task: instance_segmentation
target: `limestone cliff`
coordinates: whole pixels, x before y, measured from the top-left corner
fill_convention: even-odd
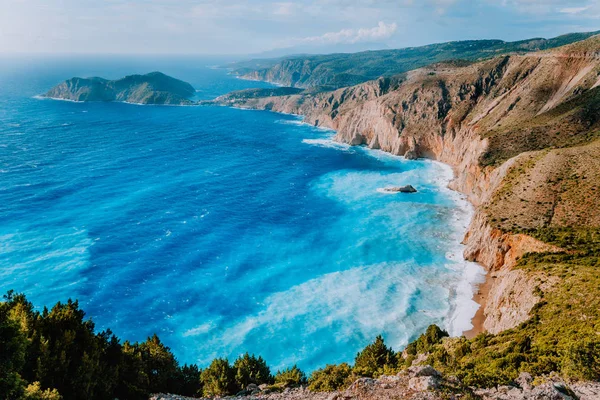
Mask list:
[[[491,334],[511,328],[526,320],[532,308],[539,300],[533,290],[538,284],[535,277],[515,268],[518,259],[528,252],[549,252],[561,250],[524,234],[529,229],[552,226],[600,226],[600,202],[594,194],[600,177],[594,160],[600,156],[599,134],[600,130],[600,37],[596,36],[585,41],[553,50],[522,55],[507,55],[464,67],[447,64],[439,64],[390,78],[383,78],[331,92],[247,99],[230,96],[219,101],[233,106],[262,109],[303,115],[306,122],[337,130],[336,140],[354,145],[364,145],[409,158],[426,157],[450,164],[456,172],[451,187],[467,195],[478,211],[465,238],[467,259],[479,262],[488,269],[492,278],[489,297],[485,303],[485,327]],[[554,176],[569,176],[574,173],[590,178],[581,182],[583,194],[576,195],[566,181],[554,182]]]

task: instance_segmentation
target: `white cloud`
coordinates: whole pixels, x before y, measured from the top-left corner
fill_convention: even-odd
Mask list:
[[[376,27],[371,28],[349,29],[345,29],[335,32],[329,32],[319,36],[313,36],[291,40],[296,44],[303,43],[328,44],[353,44],[358,43],[373,42],[390,38],[397,30],[397,24],[395,23],[387,24],[381,20]]]
[[[563,8],[559,10],[560,13],[567,14],[579,14],[589,9],[589,7],[570,7],[566,8]]]
[[[514,9],[519,12],[540,15],[557,13],[568,14],[578,14],[590,8],[590,0],[487,0],[491,3],[500,3],[502,6]]]

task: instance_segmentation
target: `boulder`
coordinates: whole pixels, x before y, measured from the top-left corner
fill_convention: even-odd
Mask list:
[[[250,383],[246,388],[246,392],[252,395],[258,394],[261,391],[257,385],[253,383]]]
[[[516,382],[522,389],[527,390],[531,390],[532,388],[532,382],[533,380],[532,375],[526,372],[521,372],[519,376],[516,380]]]
[[[418,191],[411,185],[405,185],[407,186],[395,187],[387,187],[383,189],[385,192],[394,193],[415,193]]]
[[[419,366],[410,367],[408,370],[410,376],[417,377],[434,377],[438,378],[442,375],[430,365],[417,365]]]
[[[440,383],[438,378],[434,376],[420,376],[409,379],[409,388],[416,391],[425,391],[434,390],[438,388]]]

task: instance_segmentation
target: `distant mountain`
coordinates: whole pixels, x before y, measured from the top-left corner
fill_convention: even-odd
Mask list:
[[[524,53],[554,48],[583,40],[600,33],[600,31],[587,33],[573,33],[550,39],[537,38],[514,42],[505,42],[501,40],[476,40],[452,42],[402,49],[369,51],[350,54],[340,53],[335,54],[282,57],[274,59],[258,59],[230,64],[234,73],[248,79],[262,80],[292,87],[334,89],[358,84],[381,77],[392,76],[432,64],[452,60],[463,60],[471,62],[489,58],[506,53]]]
[[[193,103],[190,99],[195,93],[195,89],[188,83],[171,77],[159,72],[154,72],[144,75],[130,75],[118,80],[109,80],[97,77],[85,78],[74,77],[56,86],[43,96],[51,98],[87,102],[110,102],[115,101],[140,104],[184,105]]]
[[[301,45],[274,49],[256,54],[251,56],[253,58],[262,59],[266,58],[289,57],[294,57],[325,54],[340,53],[355,53],[359,52],[381,50],[391,48],[387,45],[382,43],[363,43],[345,44],[341,44]]]

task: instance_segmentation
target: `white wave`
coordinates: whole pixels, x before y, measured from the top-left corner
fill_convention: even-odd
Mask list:
[[[334,141],[330,139],[306,139],[302,140],[302,144],[303,143],[319,147],[330,148],[345,151],[349,151],[352,147],[347,144]]]
[[[403,193],[391,190],[389,190],[389,187],[381,187],[376,189],[377,192],[382,194],[389,195],[396,195],[403,194]],[[404,194],[406,194],[405,192]]]
[[[298,119],[295,120],[278,120],[275,122],[279,124],[290,125],[297,125],[295,126],[309,125]]]
[[[414,305],[415,294],[423,289],[419,273],[409,264],[382,263],[377,265],[355,268],[340,272],[331,273],[295,286],[286,291],[274,294],[267,298],[261,311],[225,328],[209,339],[204,348],[212,349],[214,353],[204,355],[203,363],[220,354],[229,354],[237,349],[249,348],[247,342],[276,340],[280,345],[288,339],[281,333],[296,331],[307,337],[322,331],[329,331],[340,342],[351,341],[361,337],[360,342],[367,342],[383,332],[389,332],[387,339],[395,348],[403,348],[416,328],[425,329],[432,318],[442,318],[445,313],[444,306],[445,300],[443,285],[431,292],[432,296],[420,296]],[[312,348],[304,349],[295,349],[294,357],[283,361],[276,368],[302,360],[317,349]],[[433,274],[425,279],[436,279]],[[336,330],[330,331],[335,324]],[[442,296],[433,296],[434,292]]]
[[[43,100],[51,100],[68,102],[75,103],[85,103],[84,101],[80,101],[69,99],[52,97],[39,95],[33,96],[34,99]]]
[[[473,299],[477,286],[485,281],[485,270],[478,264],[466,261],[446,265],[447,267],[456,271],[461,274],[459,279],[454,282],[450,299],[450,310],[446,319],[446,328],[451,336],[461,336],[464,332],[473,328],[472,319],[480,306]]]
[[[374,212],[385,214],[391,221],[413,221],[409,226],[398,227],[392,222],[390,226],[374,226],[373,229],[387,230],[389,236],[398,234],[398,240],[405,241],[411,230],[427,229],[420,221],[420,210],[426,210],[432,207],[441,209],[442,223],[449,224],[449,229],[443,235],[443,245],[448,247],[446,257],[449,262],[444,266],[453,273],[446,285],[450,292],[448,299],[449,308],[444,320],[445,327],[452,336],[458,336],[471,327],[471,321],[479,306],[473,299],[478,284],[483,282],[485,275],[484,270],[478,264],[466,261],[463,257],[464,247],[461,243],[474,214],[474,208],[463,195],[448,188],[448,184],[453,178],[453,170],[448,166],[437,161],[423,161],[429,165],[425,168],[420,167],[396,173],[344,171],[338,171],[325,175],[313,184],[313,189],[326,196],[348,205],[349,207],[363,209],[364,216]],[[452,201],[450,206],[434,204],[420,203],[420,197],[410,196],[398,196],[384,209],[371,209],[371,199],[374,193],[391,194],[383,189],[389,186],[401,186],[407,184],[418,185],[420,194],[427,195],[434,192],[439,192]],[[399,157],[376,154],[391,162],[396,162],[400,170],[405,166],[415,166],[414,161],[401,161]],[[374,151],[365,149],[369,154]],[[400,233],[393,231],[401,228]]]

